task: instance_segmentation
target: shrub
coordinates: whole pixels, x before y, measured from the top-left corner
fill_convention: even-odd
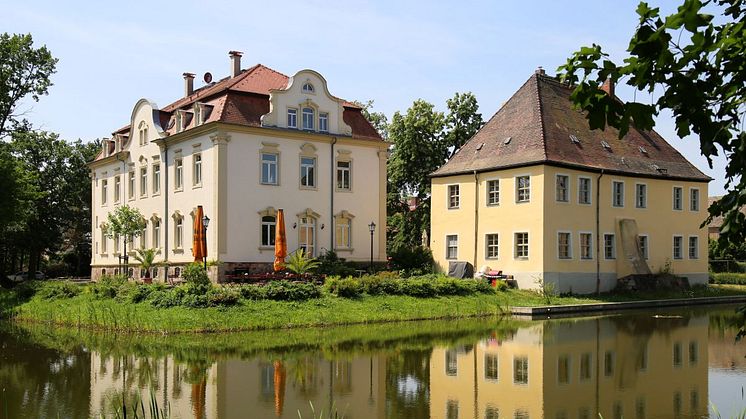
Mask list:
[[[115,298],[119,292],[119,288],[128,283],[127,277],[120,275],[103,275],[100,279],[89,287],[89,291],[95,296],[93,297],[100,299]]]
[[[134,284],[133,282],[119,287],[116,297],[117,301],[132,303],[139,303],[148,299],[155,289],[151,286]]]
[[[185,280],[188,286],[195,286],[201,289],[205,286],[210,286],[211,284],[208,276],[202,264],[196,263],[190,263],[183,268],[182,275],[183,279]]]
[[[199,295],[186,293],[183,297],[180,305],[185,307],[192,308],[203,308],[208,307],[208,299],[206,295]]]
[[[299,275],[303,275],[315,270],[320,264],[316,259],[305,253],[305,248],[301,248],[289,255],[285,266],[287,270]]]
[[[239,293],[242,298],[249,300],[258,300],[265,299],[266,297],[265,287],[258,285],[250,285],[242,285],[238,287]]]
[[[714,273],[710,274],[710,282],[720,284],[729,284],[746,285],[746,274],[742,273]]]
[[[396,249],[390,254],[391,268],[401,271],[402,276],[420,275],[432,272],[433,264],[434,263],[430,249],[419,246],[414,248],[404,247],[400,247]]]
[[[433,297],[437,295],[435,286],[432,280],[426,277],[417,277],[415,278],[410,278],[402,281],[401,286],[402,293],[409,296],[422,298],[425,297]]]
[[[207,302],[209,306],[228,306],[237,304],[239,300],[239,296],[236,292],[231,289],[224,287],[214,287],[208,291],[207,296]]]
[[[65,299],[75,297],[81,293],[81,287],[68,281],[61,282],[50,282],[45,284],[37,293],[40,297],[50,300],[59,299]]]
[[[185,288],[179,287],[170,289],[154,290],[151,294],[149,299],[152,306],[158,308],[167,308],[181,305],[183,299],[186,294]]]
[[[18,300],[22,301],[26,301],[32,298],[37,292],[38,285],[37,285],[36,281],[27,281],[22,283],[15,286],[13,290]]]
[[[389,275],[384,275],[378,274],[376,275],[366,275],[359,279],[363,290],[366,294],[373,295],[397,295],[401,294],[400,284],[401,280],[394,278]]]
[[[495,282],[495,285],[494,290],[498,292],[500,292],[508,290],[509,287],[507,282],[499,280]]]
[[[346,263],[344,258],[339,258],[336,252],[329,250],[321,255],[317,260],[319,264],[315,271],[317,274],[324,275],[333,275],[342,277],[353,276],[356,274],[356,269],[352,266]]]
[[[360,280],[352,278],[344,278],[332,277],[326,279],[325,285],[326,289],[331,293],[340,297],[351,298],[357,298],[364,292],[363,286]]]
[[[272,281],[263,288],[264,298],[272,300],[285,301],[302,301],[314,298],[317,298],[321,296],[321,289],[319,286],[312,283],[283,281]]]

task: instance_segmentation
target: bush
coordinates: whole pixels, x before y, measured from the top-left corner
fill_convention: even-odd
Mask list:
[[[115,298],[119,292],[119,288],[128,283],[127,277],[120,275],[103,275],[100,279],[89,287],[89,291],[95,296],[93,297],[100,299]]]
[[[208,299],[206,295],[202,295],[190,294],[186,293],[181,300],[181,304],[179,305],[189,308],[203,308],[208,307]]]
[[[390,255],[391,268],[401,271],[402,278],[414,275],[422,275],[432,272],[434,263],[430,249],[419,246],[414,248],[402,247],[394,250]]]
[[[238,293],[231,289],[224,287],[214,287],[208,291],[207,296],[207,302],[210,307],[219,306],[229,306],[237,304],[239,300],[239,296]]]
[[[157,288],[147,285],[140,285],[133,283],[128,283],[120,286],[117,292],[116,299],[118,301],[132,303],[139,303],[148,299],[152,293]]]
[[[190,263],[183,268],[182,275],[183,279],[185,280],[188,286],[196,286],[201,289],[205,286],[209,287],[211,283],[207,274],[202,264],[196,263]]]
[[[402,294],[414,297],[424,298],[425,297],[435,297],[437,294],[436,288],[434,283],[430,278],[424,277],[417,277],[415,278],[409,278],[405,280],[402,280],[401,286]]]
[[[398,279],[388,271],[377,275],[366,275],[359,279],[349,278],[342,279],[335,277],[328,278],[325,284],[326,289],[331,293],[340,297],[355,298],[364,293],[370,295],[406,295],[419,298],[427,298],[439,296],[461,296],[482,293],[494,293],[494,289],[485,281],[480,280],[451,278],[441,275],[432,274],[402,279]],[[504,287],[508,285],[502,283]]]
[[[48,282],[41,287],[37,294],[43,298],[49,300],[73,298],[81,293],[81,287],[68,281],[61,282]]]
[[[336,252],[329,250],[320,256],[317,260],[319,264],[315,271],[318,275],[333,275],[343,277],[352,276],[356,275],[356,270],[352,265],[347,264],[343,258],[339,258]]]
[[[351,298],[357,298],[363,293],[364,289],[360,280],[351,278],[344,278],[332,277],[326,279],[325,286],[327,291],[340,297]]]
[[[154,290],[150,296],[150,302],[153,307],[160,308],[167,308],[181,305],[183,299],[186,294],[185,288],[179,287],[170,289]]]
[[[261,300],[266,298],[265,286],[255,285],[250,285],[241,285],[237,288],[241,297],[247,300]]]
[[[263,290],[264,298],[266,299],[282,301],[302,301],[314,298],[317,298],[321,296],[321,289],[318,285],[311,283],[283,281],[272,281],[265,285]]]
[[[375,275],[366,275],[359,279],[364,293],[371,295],[401,295],[400,280],[387,274],[380,273]]]
[[[710,282],[718,284],[727,284],[746,285],[746,273],[711,273],[710,276]]]

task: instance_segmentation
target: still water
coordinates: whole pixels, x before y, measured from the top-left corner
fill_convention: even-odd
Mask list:
[[[599,418],[657,418],[714,416],[712,404],[724,418],[739,415],[746,407],[746,343],[734,340],[745,319],[731,307],[711,309],[652,311],[583,318],[521,321],[515,319],[424,322],[202,336],[151,336],[100,334],[0,323],[0,418],[67,418],[112,417],[115,411],[141,397],[154,400],[174,418],[286,418],[313,418],[309,401],[318,413],[336,411],[349,419],[372,418]]]

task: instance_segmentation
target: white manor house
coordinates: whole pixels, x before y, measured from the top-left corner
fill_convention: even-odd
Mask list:
[[[242,269],[253,272],[269,270],[273,261],[276,209],[284,209],[289,253],[302,247],[315,257],[330,248],[349,261],[368,261],[372,256],[375,261],[385,261],[386,214],[385,210],[387,144],[364,116],[361,107],[331,95],[323,76],[312,70],[300,70],[291,78],[260,64],[241,70],[241,52],[231,51],[231,75],[214,83],[206,74],[204,86],[194,90],[194,74],[184,73],[185,96],[163,108],[144,98],[135,103],[128,125],[114,132],[111,139],[106,139],[98,156],[90,164],[92,183],[92,279],[117,271],[124,241],[105,237],[107,214],[122,204],[137,208],[147,219],[147,228],[126,247],[131,257],[135,248],[158,248],[158,261],[168,261],[169,269],[156,268],[154,278],[179,277],[180,267],[194,260],[192,251],[193,219],[200,204],[210,219],[207,231],[208,260],[221,260],[220,268],[210,270],[214,281],[227,271]],[[129,257],[134,278],[142,275],[133,258]],[[369,223],[377,225],[372,245]]]

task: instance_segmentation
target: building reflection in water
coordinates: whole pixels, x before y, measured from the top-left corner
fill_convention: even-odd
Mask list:
[[[508,339],[486,338],[473,347],[435,348],[430,362],[431,418],[558,418],[596,418],[600,414],[606,418],[699,417],[707,414],[707,392],[708,364],[707,360],[708,324],[707,317],[686,319],[640,316],[631,321],[629,317],[609,317],[590,320],[534,322],[532,326],[520,329]]]

